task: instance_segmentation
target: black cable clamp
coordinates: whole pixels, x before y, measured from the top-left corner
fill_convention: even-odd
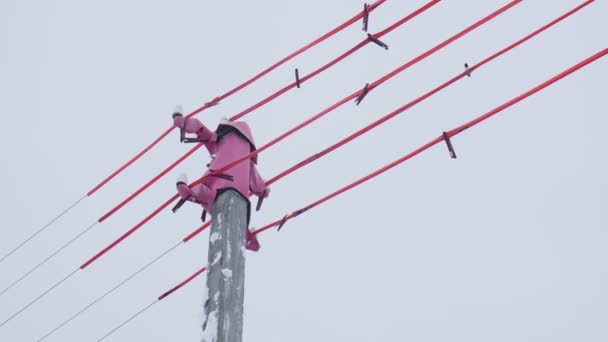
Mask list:
[[[300,88],[301,84],[299,75],[299,71],[297,67],[295,70],[295,74],[296,84],[297,88]]]
[[[358,106],[369,92],[369,83],[366,83],[366,84],[363,88],[358,96],[355,100],[356,105]]]
[[[206,221],[206,216],[207,214],[206,209],[203,209],[201,216],[201,219],[203,223]]]
[[[454,149],[449,136],[447,133],[448,132],[443,132],[443,137],[445,142],[446,142],[448,150],[452,159],[456,159],[457,157],[455,153]]]
[[[472,72],[468,64],[469,63],[465,63],[464,65],[465,69],[465,74],[468,76],[466,77],[471,77],[471,72]]]
[[[261,208],[263,202],[265,198],[269,195],[270,189],[268,188],[267,187],[262,195],[263,196],[258,196],[258,201],[256,207],[256,211],[259,211]]]
[[[174,213],[181,208],[186,201],[191,197],[189,196],[185,198],[181,198],[172,209],[171,209],[173,213]],[[186,184],[182,182],[178,182],[177,185],[182,184],[186,185]]]
[[[183,198],[179,200],[176,205],[172,208],[172,212],[174,213],[181,208],[182,205],[188,200]]]
[[[232,175],[221,173],[217,173],[219,174],[211,174],[210,176],[219,178],[230,181],[234,181],[234,177]],[[210,170],[211,173],[215,172],[212,170]]]
[[[302,208],[284,216],[281,220],[277,229],[277,231],[280,231],[284,224],[290,219],[296,217],[310,209],[310,207],[306,207]]]
[[[368,32],[367,36],[369,41],[370,41],[387,50],[389,49],[388,45],[376,38],[370,34]]]
[[[220,102],[220,97],[216,97],[210,101],[205,103],[205,107],[212,107],[218,105]]]
[[[367,32],[368,31],[369,15],[369,8],[368,10],[369,5],[366,3],[364,4],[363,15],[363,31]]]
[[[184,128],[180,128],[180,141],[182,144],[185,140],[186,139],[185,134],[185,130]],[[183,117],[183,115],[182,113],[178,111],[174,111],[172,115],[172,119],[174,119],[177,117]],[[185,123],[184,124],[185,126]]]
[[[281,220],[277,229],[277,231],[280,231],[283,226],[289,218],[289,214],[286,214]]]
[[[189,138],[184,136],[181,142],[184,143],[196,143],[203,142],[200,139],[196,138]]]

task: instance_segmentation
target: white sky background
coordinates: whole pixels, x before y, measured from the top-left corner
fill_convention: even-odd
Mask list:
[[[244,341],[606,341],[608,337],[608,240],[606,132],[608,61],[604,58],[452,140],[459,158],[453,161],[441,144],[383,175],[287,223],[283,230],[261,234],[262,251],[247,255]],[[81,196],[168,127],[173,106],[181,103],[187,112],[221,94],[357,13],[363,1],[102,1],[0,1],[0,99],[5,117],[0,136],[2,205],[1,256]],[[606,47],[608,4],[600,0],[553,28],[352,143],[275,184],[263,210],[252,217],[256,228],[308,203],[396,159],[445,131],[480,115]],[[473,64],[583,2],[578,0],[526,1],[371,92],[359,107],[349,104],[259,156],[261,173],[268,178],[458,74],[466,62]],[[251,124],[258,146],[433,46],[508,2],[504,1],[444,1],[385,37],[389,52],[371,44],[333,68],[244,118]],[[105,257],[77,275],[0,329],[0,341],[33,341],[199,226],[200,209],[190,206],[173,215],[168,209]],[[84,262],[172,195],[178,172],[187,171],[192,179],[203,173],[208,157],[203,150],[18,286],[0,297],[0,321],[4,319]],[[176,131],[160,146],[0,265],[0,288],[5,287],[190,148],[179,144]],[[207,233],[181,247],[51,337],[48,341],[94,341],[206,263]],[[200,277],[118,331],[109,341],[199,341],[204,277]],[[365,38],[358,23],[221,104],[197,116],[212,127],[292,81],[294,67],[305,75]],[[427,2],[389,0],[371,15],[370,32],[377,32]]]

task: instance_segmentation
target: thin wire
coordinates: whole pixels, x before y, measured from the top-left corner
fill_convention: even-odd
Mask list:
[[[160,300],[155,300],[148,305],[135,314],[133,315],[127,320],[122,323],[118,326],[116,327],[101,338],[96,341],[99,342],[105,339],[123,326],[130,322],[130,321],[134,319],[142,313],[149,309],[152,306],[158,302]]]
[[[87,305],[82,309],[65,321],[51,331],[46,334],[37,341],[40,342],[73,320],[81,314],[110,294],[119,288],[127,282],[156,262],[168,254],[183,243],[180,241],[172,247],[157,257],[135,272],[108,291]]]
[[[55,288],[67,280],[75,274],[79,269],[80,268],[77,268],[61,280],[48,289],[36,298],[21,309],[15,313],[3,322],[0,324],[0,328],[10,321],[22,312],[24,311],[43,297],[50,292]]]
[[[278,220],[253,232],[255,234],[261,233],[273,226],[280,224],[286,219],[292,218],[297,216],[306,210],[310,209],[343,193],[371,179],[376,177],[410,159],[444,140],[446,134],[452,137],[500,112],[558,81],[591,63],[603,57],[608,54],[608,49],[604,49],[599,52],[564,71],[559,74],[499,106],[475,119],[453,129],[439,136],[400,158],[361,178],[338,190],[333,192],[326,196],[297,211],[285,216],[283,220]],[[152,306],[152,305],[178,290],[207,269],[202,268],[172,289],[166,292],[153,302],[122,323],[96,342],[101,341],[111,334],[125,325]]]
[[[111,334],[119,329],[128,323],[136,317],[145,311],[150,307],[157,302],[162,300],[175,292],[192,281],[194,279],[207,270],[207,267],[203,267],[194,273],[186,279],[168,291],[159,296],[156,300],[143,309],[139,311],[139,312],[132,316],[126,321],[122,323],[107,334],[99,340],[97,342],[101,341]]]
[[[80,233],[58,249],[50,255],[23,275],[18,279],[16,280],[10,285],[0,292],[0,296],[6,292],[24,279],[30,274],[43,265],[52,258],[70,245],[98,224],[96,220],[94,223],[84,230],[80,232]]]
[[[37,231],[21,243],[0,259],[0,263],[1,263],[7,258],[22,247],[36,236],[47,228],[57,220],[77,205],[88,196],[86,195],[80,198],[80,199],[63,211],[44,226]]]
[[[160,206],[139,222],[125,233],[84,263],[80,268],[85,268],[102,256],[140,228],[179,197],[175,194]],[[454,41],[456,37],[460,37],[486,22],[497,16],[522,1],[523,0],[513,0],[513,1],[497,10],[456,35],[448,40],[450,42]],[[444,42],[422,55],[400,67],[396,70],[402,71],[423,59],[448,44],[444,41]],[[393,72],[381,78],[383,82],[397,74]],[[343,100],[335,105],[336,107],[346,102]],[[350,97],[351,100],[358,93],[354,93]],[[428,4],[423,7],[425,9],[429,8]],[[422,13],[423,11],[419,10],[414,13]],[[114,208],[109,213],[115,213]],[[120,203],[118,207],[122,206],[124,203]],[[296,130],[293,130],[288,133],[292,133]],[[320,115],[326,114],[328,111],[321,114]],[[197,184],[198,180],[192,184]],[[107,218],[107,214],[102,217]],[[242,112],[243,113],[247,113],[247,110]],[[382,82],[376,82],[377,85]],[[429,4],[434,3],[432,0]],[[407,16],[411,18],[411,15]]]
[[[164,203],[158,208],[141,221],[118,238],[110,244],[104,248],[80,266],[81,269],[84,269],[106,253],[124,240],[140,228],[147,222],[152,218],[158,214],[158,213],[172,202],[178,198],[178,195],[176,194]]]

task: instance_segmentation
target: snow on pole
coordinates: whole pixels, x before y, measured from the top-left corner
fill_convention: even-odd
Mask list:
[[[245,263],[245,245],[248,222],[248,212],[249,202],[238,192],[228,188],[219,194],[214,204],[210,234],[216,238],[209,240],[208,257],[209,263],[208,267],[207,280],[208,299],[204,309],[206,316],[203,326],[203,342],[241,342],[242,336]]]

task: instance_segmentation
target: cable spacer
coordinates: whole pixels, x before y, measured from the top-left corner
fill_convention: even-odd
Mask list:
[[[369,92],[369,83],[366,83],[366,84],[363,88],[358,96],[355,101],[356,105],[358,106]]]
[[[286,214],[281,220],[277,229],[277,231],[280,231],[283,226],[289,218],[289,214]]]
[[[369,5],[366,3],[364,4],[363,15],[363,31],[367,32],[368,30],[369,15],[369,11],[368,9]]]
[[[206,107],[210,107],[218,105],[220,100],[220,97],[215,97],[215,98],[210,101],[211,102],[206,102],[205,105]]]
[[[370,41],[387,50],[389,49],[388,45],[376,38],[372,35],[368,33],[367,36],[369,41]]]
[[[215,177],[230,181],[234,181],[234,177],[231,175],[223,173],[219,173],[215,174],[212,172],[216,172],[212,170],[208,170],[213,174],[210,174],[211,177]]]
[[[189,196],[187,198],[183,198],[178,201],[175,206],[171,209],[173,213],[177,213],[175,212],[180,209],[183,204],[188,200]]]
[[[468,76],[466,77],[471,77],[471,72],[472,72],[468,64],[469,63],[465,63],[464,65],[465,69],[465,74]]]
[[[295,70],[295,74],[296,84],[297,88],[300,88],[301,82],[300,83],[299,71],[297,67]]]
[[[181,142],[186,143],[195,143],[204,142],[202,141],[197,138],[192,138],[184,137]]]
[[[443,136],[444,140],[445,141],[449,152],[452,159],[456,159],[457,157],[454,150],[449,136],[447,132],[443,132]]]

